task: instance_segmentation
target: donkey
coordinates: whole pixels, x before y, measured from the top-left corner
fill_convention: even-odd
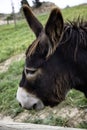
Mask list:
[[[68,91],[73,88],[82,92],[83,92],[87,99],[87,22],[81,21],[83,20],[79,20],[76,22],[72,22],[64,23],[64,21],[61,12],[58,8],[54,8],[51,12],[45,27],[42,26],[42,25],[34,15],[31,10],[29,6],[25,5],[23,5],[23,11],[27,21],[31,29],[32,29],[36,36],[36,40],[29,46],[26,52],[25,66],[24,67],[22,74],[22,78],[19,85],[17,92],[17,99],[21,106],[26,109],[32,109],[38,110],[42,109],[46,106],[48,106],[48,105],[52,107],[58,104],[64,100]]]

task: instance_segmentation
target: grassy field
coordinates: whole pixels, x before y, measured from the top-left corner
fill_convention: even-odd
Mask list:
[[[34,35],[28,27],[27,23],[23,20],[21,21],[17,22],[16,28],[14,28],[14,24],[0,26],[0,63],[1,63],[9,58],[13,56],[21,53],[25,53],[25,51],[29,44],[31,44],[35,37]],[[23,67],[24,63],[24,59],[22,60],[19,61],[21,62],[15,62],[15,61],[10,65],[8,70],[6,72],[0,73],[0,113],[11,115],[13,117],[17,116],[19,113],[23,112],[23,109],[19,107],[18,103],[17,103],[15,98],[18,85],[20,80]],[[85,18],[83,19],[87,20],[87,6],[85,5],[81,6],[79,6],[62,10],[63,16],[65,21],[70,20],[76,19],[78,17]],[[67,99],[66,100],[65,105],[69,105],[81,108],[83,108],[87,107],[87,101],[83,95],[83,94],[73,90],[67,95]],[[43,14],[39,16],[38,17],[40,21],[41,21],[44,26],[46,22],[48,17],[48,14]],[[45,124],[51,120],[51,123],[47,123],[49,124],[56,125],[58,124],[53,124],[52,121],[55,122],[55,120],[59,120],[52,117],[50,118],[48,118],[46,122],[45,120],[45,123],[40,121],[40,122]],[[63,122],[60,118],[59,122],[62,126],[64,122]],[[84,125],[84,127],[82,123],[80,126],[83,127],[87,128],[87,124]],[[39,121],[39,120],[35,122],[33,123],[38,123]]]
[[[12,56],[20,53],[25,51],[25,50],[30,43],[35,39],[34,35],[28,27],[27,23],[24,21],[20,21],[19,23],[18,21],[15,29],[13,24],[0,26],[0,50],[1,48],[0,53],[0,62],[2,62]],[[85,5],[83,6],[79,6],[71,8],[69,8],[62,10],[63,16],[65,21],[70,20],[72,20],[78,18],[80,16],[82,18],[87,19],[87,6]],[[44,26],[46,22],[48,17],[48,14],[46,14],[38,16],[39,20],[41,21]]]

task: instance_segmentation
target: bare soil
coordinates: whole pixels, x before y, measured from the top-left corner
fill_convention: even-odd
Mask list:
[[[22,54],[18,54],[20,55],[13,56],[5,61],[1,63],[0,64],[0,74],[2,72],[6,72],[8,69],[11,63],[14,61],[17,62],[15,61],[19,61],[26,55]]]
[[[19,123],[23,122],[21,123],[25,122],[30,123],[28,122],[33,122],[38,119],[40,120],[44,120],[49,117],[52,116],[56,118],[60,118],[64,120],[65,124],[62,124],[68,127],[78,127],[78,124],[87,123],[87,109],[81,109],[74,107],[68,106],[62,107],[64,106],[60,105],[53,108],[47,107],[43,110],[39,111],[34,112],[36,111],[31,112],[33,111],[31,111],[25,110],[25,111],[21,113],[17,116],[14,118],[0,114],[0,122],[21,122]]]
[[[14,121],[21,122],[29,122],[26,120],[32,121],[36,120],[34,119],[44,120],[49,117],[52,116],[55,118],[60,118],[66,121],[63,122],[65,122],[65,126],[72,127],[77,127],[78,125],[79,124],[84,122],[87,123],[87,109],[81,109],[69,106],[65,106],[64,108],[63,104],[60,105],[53,108],[47,107],[45,109],[38,112],[31,113],[31,111],[26,111],[26,110],[22,113],[21,113],[16,117],[15,117]]]

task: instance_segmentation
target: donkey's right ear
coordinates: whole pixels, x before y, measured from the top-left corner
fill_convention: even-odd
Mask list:
[[[45,31],[50,40],[51,41],[53,50],[55,50],[58,45],[60,40],[62,36],[63,29],[64,23],[63,18],[61,12],[59,8],[54,8],[51,13],[47,22],[46,26],[45,27]]]
[[[28,23],[30,27],[33,31],[35,33],[36,37],[38,37],[43,28],[43,26],[42,25],[34,15],[31,10],[29,6],[27,5],[23,5],[23,11]]]

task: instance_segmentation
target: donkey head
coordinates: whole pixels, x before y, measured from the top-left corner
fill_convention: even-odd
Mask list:
[[[44,29],[42,25],[36,18],[33,14],[30,8],[28,7],[30,6],[24,5],[23,8],[24,13],[28,23],[31,29],[32,29],[36,36],[36,40],[29,46],[26,52],[26,62],[25,71],[28,70],[32,71],[32,78],[35,71],[36,72],[41,65],[51,56],[49,55],[52,55],[58,45],[60,39],[62,34],[63,26],[63,20],[60,10],[57,8],[56,8],[53,10],[52,11],[46,24],[45,29]]]
[[[18,89],[17,94],[17,98],[20,103],[21,103],[22,107],[24,107],[28,109],[35,105],[36,103],[36,108],[39,109],[43,107],[44,106],[41,100],[41,99],[38,98],[37,94],[34,94],[34,92],[28,88],[30,87],[28,86],[35,86],[36,82],[39,76],[39,80],[40,82],[40,77],[42,74],[44,70],[43,67],[44,63],[47,62],[50,56],[53,55],[53,54],[57,47],[62,35],[63,27],[63,19],[60,10],[57,8],[53,9],[46,24],[45,28],[44,29],[41,23],[40,23],[34,15],[28,5],[23,5],[23,11],[28,23],[30,27],[33,31],[35,33],[36,39],[28,48],[26,52],[26,60],[25,67],[23,71],[22,79],[20,83],[20,87]],[[24,102],[23,96],[27,98],[25,100]],[[32,95],[30,94],[29,96],[30,90],[32,94]]]

